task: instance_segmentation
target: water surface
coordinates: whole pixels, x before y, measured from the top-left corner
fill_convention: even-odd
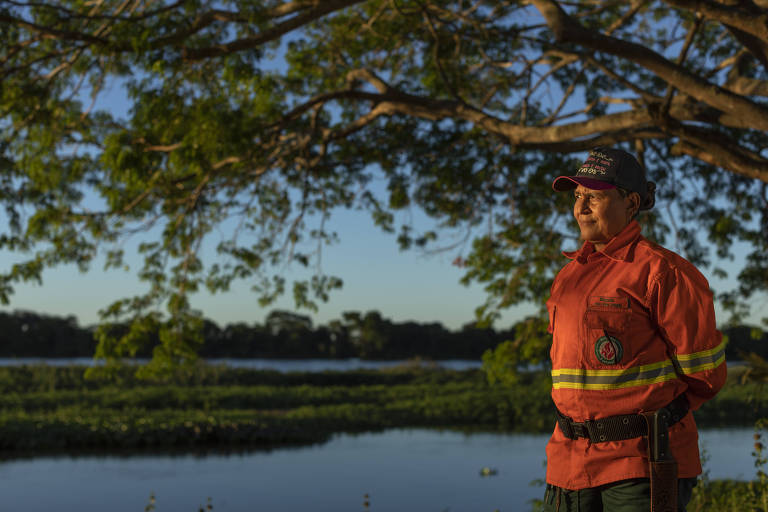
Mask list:
[[[400,366],[414,366],[435,367],[458,370],[481,368],[482,364],[481,360],[442,360],[434,361],[417,359],[407,360],[400,360],[378,361],[355,358],[343,359],[252,359],[219,358],[204,360],[210,365],[223,365],[233,368],[240,368],[264,370],[274,370],[282,372],[311,372],[334,371],[347,371],[363,369],[373,369],[390,368]],[[11,366],[32,365],[65,366],[75,365],[82,366],[93,366],[97,363],[91,358],[81,357],[79,358],[0,358],[0,366]],[[148,363],[148,359],[136,359],[131,361],[138,364]]]
[[[530,510],[529,500],[542,496],[542,486],[535,482],[544,477],[544,447],[549,435],[473,434],[419,429],[337,436],[326,444],[231,455],[55,456],[0,462],[0,493],[3,509],[30,512],[58,510],[82,512],[142,512],[152,491],[157,496],[156,511],[196,512],[211,497],[215,512],[287,511],[291,512],[362,511],[364,495],[369,494],[371,512],[396,511],[513,512]],[[700,439],[709,459],[706,466],[712,478],[752,479],[755,471],[751,455],[752,429],[703,431]],[[481,477],[480,472],[484,466],[498,471],[495,476]]]

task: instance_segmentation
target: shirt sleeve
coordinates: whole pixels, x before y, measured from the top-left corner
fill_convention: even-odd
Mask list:
[[[688,386],[686,393],[691,409],[696,410],[705,402],[715,396],[725,383],[727,372],[725,360],[725,344],[721,333],[717,330],[714,311],[713,294],[704,276],[688,262],[683,262],[688,265],[674,266],[658,275],[650,290],[649,303],[660,333],[668,345],[671,359],[679,376]]]
[[[554,327],[556,315],[556,307],[554,299],[556,291],[559,286],[560,274],[556,275],[550,288],[550,298],[546,301],[546,305],[548,312],[548,324],[547,331],[550,335],[554,333]]]

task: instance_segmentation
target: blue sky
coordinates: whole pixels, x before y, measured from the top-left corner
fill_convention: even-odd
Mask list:
[[[316,324],[340,317],[343,311],[354,310],[361,311],[378,310],[386,317],[399,321],[440,322],[450,328],[458,328],[474,319],[474,308],[483,302],[485,296],[481,286],[466,287],[458,283],[463,271],[451,263],[457,252],[449,252],[427,255],[414,251],[403,252],[398,249],[394,235],[388,235],[375,228],[366,212],[342,211],[331,217],[330,227],[339,233],[340,243],[324,248],[322,268],[325,273],[341,277],[344,281],[344,289],[333,292],[328,303],[321,303],[317,315],[309,312]],[[31,284],[18,285],[8,310],[22,309],[58,315],[75,315],[83,326],[98,321],[98,310],[116,299],[143,292],[145,284],[139,282],[134,274],[139,263],[133,263],[131,271],[114,270],[102,271],[103,262],[97,260],[89,273],[82,274],[72,265],[45,271],[42,286]],[[251,283],[241,281],[228,293],[213,295],[203,291],[192,299],[193,306],[221,325],[235,321],[261,322],[268,312],[276,308],[294,310],[293,299],[288,295],[273,305],[263,308],[258,305],[257,298],[250,290]],[[536,310],[532,305],[525,305],[505,313],[498,325],[505,326]],[[304,277],[308,273],[293,265],[285,270],[285,278]],[[0,265],[6,267],[19,257],[0,253]]]

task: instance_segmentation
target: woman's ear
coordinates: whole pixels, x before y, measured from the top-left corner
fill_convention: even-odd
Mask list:
[[[637,192],[633,192],[628,195],[626,199],[628,199],[630,203],[629,202],[628,208],[631,219],[635,217],[639,211],[641,200],[640,196]]]

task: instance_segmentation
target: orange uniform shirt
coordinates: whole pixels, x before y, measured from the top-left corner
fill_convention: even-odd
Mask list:
[[[551,352],[554,403],[561,412],[578,422],[617,415],[657,410],[684,393],[693,410],[715,395],[726,381],[723,335],[716,329],[712,293],[706,280],[693,265],[678,255],[641,237],[639,224],[633,221],[598,253],[588,241],[578,251],[563,254],[572,259],[555,278],[547,304],[553,341]],[[593,487],[629,478],[649,477],[646,440],[641,437],[621,441],[593,443],[584,438],[570,440],[556,427],[547,447],[547,483],[573,490]],[[678,463],[680,479],[701,474],[697,429],[691,412],[670,428],[671,449]]]

